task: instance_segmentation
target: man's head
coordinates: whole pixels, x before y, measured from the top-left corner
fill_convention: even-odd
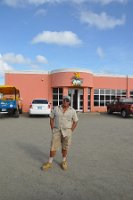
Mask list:
[[[63,101],[69,102],[70,104],[70,96],[63,96]]]
[[[70,96],[63,96],[63,107],[69,107],[70,103]]]

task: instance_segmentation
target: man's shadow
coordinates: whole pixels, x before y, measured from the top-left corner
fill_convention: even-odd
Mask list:
[[[16,143],[18,147],[24,151],[26,156],[28,157],[29,156],[33,159],[40,162],[41,163],[43,163],[48,162],[49,156],[49,152],[45,153],[46,152],[41,151],[39,147],[34,145],[31,143],[23,143],[19,141],[20,142],[16,141],[18,142]],[[54,163],[55,163],[60,166],[60,161],[59,163],[58,159],[54,159]]]
[[[48,154],[44,153],[46,152],[41,151],[39,147],[34,145],[31,143],[26,143],[18,142],[16,143],[19,148],[23,150],[26,154],[24,154],[28,156],[27,157],[29,156],[33,159],[38,161],[42,163],[43,162],[46,160],[48,160]]]

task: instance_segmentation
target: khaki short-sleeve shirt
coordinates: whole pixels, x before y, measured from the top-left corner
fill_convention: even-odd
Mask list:
[[[70,107],[64,112],[63,111],[62,105],[60,106],[56,106],[52,111],[50,115],[50,118],[54,119],[54,128],[58,129],[62,131],[64,131],[66,129],[71,129],[73,121],[76,122],[78,121],[78,117],[76,112],[74,108]]]

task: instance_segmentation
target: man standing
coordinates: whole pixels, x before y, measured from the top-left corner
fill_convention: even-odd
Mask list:
[[[42,169],[43,170],[47,170],[52,167],[52,165],[53,159],[56,154],[57,149],[61,146],[62,152],[62,158],[61,167],[63,170],[67,170],[68,166],[67,161],[67,155],[69,146],[71,142],[71,139],[72,133],[77,125],[78,121],[78,118],[75,110],[71,107],[70,106],[70,96],[64,96],[62,105],[58,106],[55,107],[52,111],[50,115],[50,125],[52,132],[52,138],[51,143],[50,154],[49,159],[47,163],[43,164]]]

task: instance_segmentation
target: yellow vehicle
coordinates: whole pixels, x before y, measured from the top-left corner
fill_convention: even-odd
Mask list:
[[[18,89],[16,87],[7,85],[0,85],[0,114],[6,114],[13,115],[15,117],[19,117],[19,114],[23,113],[22,112],[22,101],[20,97],[20,93]]]

